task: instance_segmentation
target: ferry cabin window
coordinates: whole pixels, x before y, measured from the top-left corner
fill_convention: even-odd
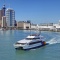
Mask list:
[[[25,38],[28,40],[40,39],[41,38]]]
[[[27,43],[18,43],[18,42],[15,44],[22,44],[23,45]]]
[[[29,43],[29,45],[36,44],[36,43],[40,43],[41,42],[42,44],[42,41],[36,41],[38,42],[33,42]]]

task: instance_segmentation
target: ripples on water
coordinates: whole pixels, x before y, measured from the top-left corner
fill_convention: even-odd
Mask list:
[[[19,50],[15,50],[14,46],[13,45],[15,42],[26,37],[26,36],[30,34],[30,31],[28,30],[10,30],[6,31],[0,31],[0,60],[60,60],[60,32],[41,32],[41,35],[43,35],[47,43],[48,41],[49,45],[36,49],[34,49],[27,51]],[[32,33],[37,33],[34,31],[32,31]]]

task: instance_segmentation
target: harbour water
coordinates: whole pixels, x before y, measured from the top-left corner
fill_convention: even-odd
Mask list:
[[[0,31],[0,60],[60,60],[60,32],[43,32],[45,31],[41,32],[41,35],[43,35],[47,43],[48,42],[50,44],[43,47],[39,48],[26,51],[20,50],[15,50],[14,46],[13,45],[15,42],[19,40],[24,38],[31,33],[29,30],[9,30],[5,31]],[[36,31],[32,31],[32,33],[36,33]]]

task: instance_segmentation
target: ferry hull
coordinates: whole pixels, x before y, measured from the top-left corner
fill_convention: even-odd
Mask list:
[[[41,46],[31,47],[33,48],[22,49],[25,50],[36,49],[42,47],[46,45],[39,45]]]
[[[41,45],[29,48],[26,48],[20,47],[14,49],[21,50],[25,50],[36,49],[42,47],[46,45],[49,45],[47,44],[43,45]]]

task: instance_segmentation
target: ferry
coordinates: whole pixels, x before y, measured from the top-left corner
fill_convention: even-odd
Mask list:
[[[19,49],[26,50],[33,49],[47,45],[46,44],[45,40],[44,42],[44,37],[39,34],[33,34],[26,37],[27,38],[17,41],[14,45],[15,49]]]

